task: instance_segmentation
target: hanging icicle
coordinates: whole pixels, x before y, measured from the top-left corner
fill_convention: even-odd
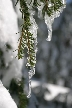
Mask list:
[[[53,9],[53,14],[50,16],[47,15],[47,13],[45,13],[45,17],[44,17],[46,25],[47,25],[48,31],[48,38],[45,40],[50,41],[51,41],[52,35],[52,25],[54,21],[55,18],[59,17],[63,10],[66,6],[66,1],[65,0],[61,0],[63,1],[60,3],[64,4],[57,10],[59,11],[54,11]],[[51,2],[50,5],[47,7],[51,7],[52,6]]]

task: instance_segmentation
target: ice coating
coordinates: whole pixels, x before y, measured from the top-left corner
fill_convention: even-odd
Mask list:
[[[34,42],[34,49],[35,53],[34,58],[35,56],[33,63],[36,64],[36,60],[37,46],[37,31],[38,27],[36,23],[34,17],[33,19],[34,11],[30,9],[29,11],[30,13],[30,19],[31,25],[29,30],[31,34],[34,34],[32,35],[34,39],[33,44]],[[32,66],[29,72],[28,71],[29,77],[29,90],[27,98],[30,98],[31,96],[31,79],[32,77],[35,73],[35,65],[33,68]],[[30,64],[27,64],[27,66],[30,66]]]
[[[50,17],[45,13],[45,17],[44,17],[46,25],[47,25],[48,31],[48,38],[45,40],[50,41],[51,41],[52,35],[52,25],[54,21],[54,18],[56,18],[60,16],[60,12],[61,14],[63,10],[66,6],[65,3],[66,5],[66,1],[64,0],[62,0],[62,2],[64,5],[64,6],[59,8],[58,11],[54,12],[53,13]]]

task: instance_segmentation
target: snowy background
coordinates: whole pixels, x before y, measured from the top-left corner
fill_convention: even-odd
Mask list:
[[[29,101],[27,108],[72,108],[72,5],[71,0],[67,0],[67,4],[68,3],[66,8],[60,16],[59,18],[56,18],[53,24],[52,40],[49,42],[46,41],[48,33],[47,31],[47,27],[44,21],[43,20],[38,18],[37,15],[37,9],[34,17],[39,27],[38,30],[38,46],[37,44],[38,50],[37,55],[36,74],[33,76],[32,81],[32,95]],[[20,25],[22,24],[21,15],[18,9],[19,9],[19,3],[16,8],[15,5],[15,0],[12,0],[12,5],[10,0],[6,0],[9,1],[7,2],[4,0],[0,0],[0,53],[0,78],[5,86],[8,87],[10,82],[12,78],[19,78],[22,76],[21,71],[22,71],[25,78],[26,85],[25,90],[26,91],[28,91],[28,71],[26,67],[25,66],[26,62],[26,58],[24,58],[24,60],[18,61],[18,60],[14,58],[16,56],[17,52],[13,53],[12,51],[14,50],[17,49],[17,39],[19,38],[20,34],[16,34],[20,29]],[[11,49],[11,51],[6,51],[6,49],[9,43],[13,49]],[[3,59],[5,59],[6,65],[2,63]],[[7,8],[8,2],[9,2],[10,10]],[[4,55],[2,58],[1,54],[4,53]],[[7,107],[0,107],[1,108],[9,108]],[[2,4],[3,6],[4,4],[4,12],[3,9]],[[7,44],[6,46],[4,45]],[[22,67],[23,64],[23,69]],[[4,66],[3,68],[1,67]],[[10,16],[9,14],[10,12]],[[4,35],[4,39],[3,37]],[[9,67],[10,65],[10,69]]]

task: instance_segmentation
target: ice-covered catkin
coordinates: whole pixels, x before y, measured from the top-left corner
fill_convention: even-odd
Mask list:
[[[66,1],[64,0],[62,0],[62,2],[64,5],[65,6],[61,6],[58,10],[59,11],[54,11],[52,15],[49,17],[45,12],[45,17],[44,17],[46,25],[47,25],[48,31],[48,38],[45,40],[50,41],[51,41],[52,35],[52,25],[54,21],[54,18],[56,18],[60,16],[60,12],[61,14],[63,10],[66,6]]]
[[[28,63],[27,62],[27,66],[30,66],[30,71],[28,72],[29,74],[29,92],[27,97],[30,98],[31,94],[31,79],[32,77],[35,73],[35,68],[36,60],[37,46],[37,31],[38,27],[36,23],[34,17],[33,19],[34,12],[35,11],[31,10],[31,7],[29,11],[30,15],[30,19],[31,25],[29,29],[29,31],[32,35],[33,40],[30,40],[33,46],[33,51],[32,56],[33,60],[30,60],[33,62],[33,66],[32,66]],[[29,60],[29,57],[28,58]]]

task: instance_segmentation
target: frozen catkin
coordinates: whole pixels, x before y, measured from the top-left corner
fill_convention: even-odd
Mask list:
[[[54,11],[52,15],[50,16],[48,16],[45,12],[45,17],[44,17],[46,25],[47,25],[48,31],[48,38],[45,40],[50,41],[51,41],[52,35],[52,25],[54,21],[55,18],[59,17],[63,10],[66,6],[66,1],[64,0],[62,0],[63,7],[62,5],[58,10],[59,11]],[[49,5],[52,6],[52,4]]]
[[[29,29],[30,33],[32,34],[33,40],[30,40],[33,46],[34,47],[31,46],[29,47],[34,50],[33,55],[32,53],[33,59],[32,58],[33,66],[32,66],[28,63],[27,62],[27,66],[30,66],[30,69],[28,73],[29,75],[29,92],[27,97],[30,98],[31,94],[31,79],[32,77],[35,73],[35,68],[36,60],[37,46],[37,31],[38,27],[36,23],[34,17],[33,19],[34,12],[31,8],[30,6],[29,11],[30,15],[30,19],[31,25]],[[32,47],[33,48],[31,48],[31,47]],[[28,59],[29,59],[29,58],[28,57]]]

